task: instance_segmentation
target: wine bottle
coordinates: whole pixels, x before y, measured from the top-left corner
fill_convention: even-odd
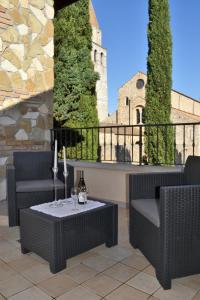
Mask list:
[[[80,176],[80,178],[78,186],[79,192],[78,199],[78,203],[81,205],[85,204],[87,201],[87,190],[84,178],[84,171],[81,171]]]

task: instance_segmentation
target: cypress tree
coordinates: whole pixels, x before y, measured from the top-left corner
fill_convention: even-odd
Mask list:
[[[58,11],[55,17],[55,76],[54,99],[54,119],[58,127],[64,127],[77,128],[89,126],[98,126],[97,102],[95,88],[99,75],[95,72],[91,57],[92,43],[92,30],[89,19],[89,0],[81,0]],[[78,145],[73,142],[74,146],[74,151],[80,148],[80,142]],[[78,139],[84,141],[86,138],[85,134]],[[87,135],[88,143],[91,139],[91,134],[89,131],[89,136]],[[98,138],[94,137],[95,141]]]
[[[168,0],[149,0],[149,13],[148,36],[148,45],[147,76],[146,97],[145,120],[145,124],[159,124],[170,123],[171,107],[172,70],[172,38],[170,26],[170,17]],[[149,163],[171,163],[173,155],[173,133],[171,127],[161,127],[155,128],[150,127],[145,130],[147,134],[145,141],[146,146],[145,148],[148,153],[149,159]]]

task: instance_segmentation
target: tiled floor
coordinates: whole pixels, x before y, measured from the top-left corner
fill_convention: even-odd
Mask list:
[[[19,239],[19,232],[18,228],[8,228],[7,211],[5,202],[0,202],[0,300],[6,299],[19,300],[48,300],[52,299],[65,300],[143,300],[147,299],[156,300],[200,300],[200,275],[179,279],[173,281],[172,289],[168,291],[163,290],[155,277],[155,273],[153,268],[139,251],[132,248],[128,241],[128,211],[125,209],[119,209],[119,245],[112,248],[107,248],[103,245],[67,261],[68,268],[61,272],[55,275],[50,272],[48,263],[36,255],[32,254],[22,255],[20,251],[20,245],[17,240]]]

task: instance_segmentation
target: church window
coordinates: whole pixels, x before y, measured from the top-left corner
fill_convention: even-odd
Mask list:
[[[103,65],[104,54],[101,52],[101,64]]]
[[[142,89],[144,87],[145,83],[143,79],[138,79],[136,83],[137,90],[138,89]]]
[[[98,61],[97,60],[97,50],[94,50],[94,62]]]
[[[129,104],[129,99],[130,98],[126,97],[126,106],[130,105]]]
[[[139,124],[140,124],[140,109],[136,109],[136,123]]]
[[[136,123],[139,124],[143,124],[144,122],[144,107],[140,106],[139,105],[136,109]]]
[[[144,108],[142,108],[142,123],[145,123],[145,115]]]

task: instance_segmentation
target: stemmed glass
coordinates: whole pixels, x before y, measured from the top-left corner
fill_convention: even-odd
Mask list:
[[[71,210],[75,211],[77,211],[80,209],[77,208],[78,196],[78,189],[76,187],[72,187],[71,190],[71,197],[73,200],[74,204],[74,208]]]

